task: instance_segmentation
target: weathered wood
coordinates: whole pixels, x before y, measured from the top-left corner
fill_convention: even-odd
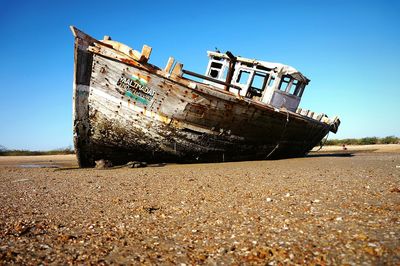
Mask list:
[[[89,44],[95,43],[106,46],[111,48],[113,47],[109,45],[100,41],[99,41],[92,37],[81,31],[75,27],[74,26],[70,26],[70,30],[71,30],[75,38],[79,38],[78,39],[88,43]]]
[[[169,57],[167,64],[164,70],[165,72],[170,73],[172,67],[175,61],[176,60],[172,57]]]
[[[272,152],[273,158],[300,156],[305,154],[326,135],[330,128],[328,124],[284,110],[280,110],[252,100],[239,98],[232,93],[180,77],[181,73],[187,73],[179,62],[170,75],[168,67],[163,71],[144,62],[141,63],[120,51],[101,45],[88,38],[82,39],[77,38],[75,48],[77,52],[75,60],[74,103],[74,136],[80,167],[93,166],[95,160],[101,159],[110,160],[115,164],[121,164],[131,161],[210,161],[256,159],[264,159]]]
[[[89,119],[89,105],[88,100],[91,76],[92,71],[93,55],[87,51],[88,45],[94,42],[89,38],[82,39],[78,37],[75,39],[74,60],[74,70],[75,68],[73,87],[73,134],[75,151],[78,159],[79,166],[82,167],[93,166],[93,155],[92,150],[93,146],[91,142],[91,127]]]
[[[144,45],[143,45],[140,59],[138,60],[141,62],[145,62],[147,63],[150,57],[152,49],[150,46]]]
[[[142,55],[141,53],[122,43],[116,41],[110,40],[104,40],[103,43],[106,43],[111,48],[117,51],[118,51],[128,57],[137,61],[139,61],[142,59]]]
[[[183,72],[182,74],[183,64],[181,63],[176,63],[173,69],[172,70],[172,74],[179,77],[182,76]]]
[[[186,97],[181,97],[188,88],[180,85],[173,84],[154,74],[142,72],[132,67],[128,69],[123,64],[96,56],[91,88],[91,126],[93,130],[92,141],[96,147],[94,152],[96,160],[102,158],[123,162],[122,154],[128,158],[124,150],[139,150],[142,160],[190,160],[218,160],[217,155],[224,151],[226,160],[259,158],[263,159],[262,154],[266,155],[268,150],[272,150],[276,144],[274,140],[278,139],[283,130],[284,124],[281,117],[286,118],[286,113],[281,114],[272,111],[273,116],[268,113],[263,113],[254,107],[248,109],[250,105],[235,105],[208,94],[200,95],[192,92]],[[146,105],[140,102],[128,101],[120,97],[121,93],[114,89],[124,69],[132,74],[148,78],[148,86],[157,89],[153,100]],[[292,139],[288,145],[294,145],[289,149],[286,144],[281,144],[281,148],[276,150],[273,156],[278,156],[284,148],[291,152],[292,156],[304,152],[300,133],[289,131]],[[152,124],[151,128],[144,129],[140,125]],[[236,113],[241,115],[236,120],[232,120]],[[230,111],[226,112],[227,106],[232,106]],[[105,147],[116,147],[113,151]],[[161,89],[164,83],[168,87]],[[281,142],[286,142],[286,135]],[[101,69],[107,70],[101,74]],[[144,130],[149,133],[143,135]]]

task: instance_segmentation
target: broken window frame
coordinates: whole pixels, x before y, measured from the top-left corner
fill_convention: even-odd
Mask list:
[[[305,89],[306,85],[304,82],[299,82],[298,88],[297,86],[295,93],[297,95],[295,96],[302,97],[303,93]]]
[[[213,59],[214,60],[211,60],[209,69],[208,74],[209,77],[217,79],[219,78],[223,68],[223,64],[220,62],[218,62]],[[213,72],[217,74],[215,76],[212,74]],[[219,66],[219,67],[217,66],[218,64]]]
[[[254,64],[249,62],[238,62],[235,66],[235,72],[233,77],[232,84],[236,85],[242,88],[240,94],[243,96],[249,95],[248,93],[251,89],[252,84],[254,80],[255,73],[259,73],[266,76],[264,79],[263,86],[262,90],[257,90],[262,94],[256,95],[252,94],[252,96],[256,96],[262,98],[265,93],[269,83],[271,76],[276,76],[273,71],[273,69],[268,68],[258,64]],[[250,73],[250,75],[246,83],[246,84],[239,82],[242,77],[242,71]],[[274,85],[275,83],[271,84]]]
[[[269,88],[273,88],[275,84],[275,82],[277,78],[275,75],[271,74],[269,79],[267,83],[267,87]]]
[[[279,91],[287,93],[287,89],[289,88],[289,85],[292,79],[293,78],[288,75],[283,75],[280,80],[279,87],[278,85],[277,90],[279,90]],[[282,86],[285,82],[286,86],[283,88]],[[287,79],[289,80],[286,80]]]
[[[213,56],[215,57],[210,57],[208,66],[206,74],[208,77],[220,80],[224,78],[223,76],[226,75],[227,70],[228,66],[227,60],[223,58],[217,57]],[[212,75],[213,71],[215,71],[217,75],[215,76]],[[220,67],[216,66],[219,65],[220,65]]]
[[[251,69],[243,68],[239,68],[237,77],[235,81],[235,83],[239,85],[246,86],[246,89],[250,83],[250,82],[252,75],[252,71]],[[248,77],[247,78],[246,83],[244,83],[240,82],[242,77],[242,73],[248,73]]]
[[[282,76],[278,87],[277,88],[280,92],[287,93],[285,94],[292,95],[298,97],[302,97],[304,90],[306,84],[294,78],[289,75],[286,75]],[[287,84],[285,88],[283,90],[282,88],[282,84],[285,83]],[[287,81],[287,79],[288,78],[291,80]],[[286,81],[285,79],[286,77]]]
[[[295,93],[296,90],[298,85],[299,85],[299,81],[296,79],[292,78],[286,91],[287,93],[293,95],[298,96]]]
[[[249,86],[246,95],[250,98],[252,98],[254,96],[258,97],[262,97],[263,93],[265,90],[267,86],[267,82],[268,82],[271,75],[267,72],[258,70],[254,70],[251,76],[251,81],[249,84]],[[253,86],[255,79],[256,76],[264,78],[263,79],[263,80],[260,88]]]

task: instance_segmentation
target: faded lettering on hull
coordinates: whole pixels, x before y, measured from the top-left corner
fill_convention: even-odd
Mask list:
[[[134,100],[134,101],[142,103],[144,105],[148,105],[149,103],[153,98],[155,94],[155,91],[147,86],[147,80],[146,80],[135,75],[129,75],[129,77],[125,76],[127,75],[122,75],[117,82],[117,86],[122,89],[121,93],[126,96]]]

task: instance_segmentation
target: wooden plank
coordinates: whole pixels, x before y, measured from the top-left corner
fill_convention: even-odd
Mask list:
[[[145,45],[143,45],[141,53],[141,56],[139,60],[141,62],[148,62],[148,60],[149,60],[152,49],[152,47]]]
[[[77,38],[84,41],[88,44],[96,43],[102,45],[112,48],[112,46],[103,42],[99,41],[92,37],[81,31],[75,27],[74,26],[70,26],[70,28],[75,38]]]
[[[139,52],[124,44],[116,41],[108,40],[104,40],[103,43],[105,43],[109,45],[115,50],[120,52],[130,57],[135,60],[139,61],[142,55]]]
[[[73,94],[73,120],[74,144],[79,166],[84,167],[93,166],[94,162],[92,159],[92,147],[89,136],[90,136],[89,105],[88,101],[89,93],[89,89],[92,71],[93,59],[93,54],[87,51],[88,44],[94,41],[88,37],[89,38],[83,39],[76,37],[74,51],[74,71]],[[71,28],[76,36],[81,36],[80,31],[72,27]]]
[[[172,71],[172,75],[173,74],[177,76],[181,77],[183,73],[182,71],[183,65],[182,63],[176,63]]]
[[[170,73],[172,66],[174,63],[175,59],[173,57],[169,57],[167,64],[164,70],[165,72]]]

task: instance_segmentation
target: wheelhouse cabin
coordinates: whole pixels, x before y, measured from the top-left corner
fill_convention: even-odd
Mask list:
[[[305,88],[310,81],[298,71],[292,67],[286,65],[238,57],[229,56],[229,53],[225,54],[217,52],[208,51],[209,63],[205,74],[208,78],[204,80],[205,83],[227,90],[237,93],[244,97],[262,102],[273,106],[277,108],[285,108],[290,111],[295,112],[298,107]]]

